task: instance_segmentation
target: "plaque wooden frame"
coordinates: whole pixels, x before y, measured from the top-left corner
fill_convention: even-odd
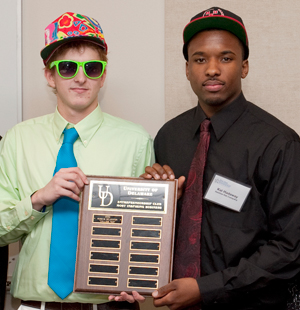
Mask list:
[[[98,176],[87,176],[91,184],[85,186],[81,197],[79,219],[78,243],[74,287],[74,292],[116,294],[123,291],[130,292],[134,290],[145,296],[150,295],[156,289],[169,283],[172,278],[172,272],[174,241],[177,194],[177,180],[147,180],[140,178],[133,178]]]

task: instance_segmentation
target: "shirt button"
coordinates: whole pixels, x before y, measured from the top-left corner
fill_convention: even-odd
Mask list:
[[[10,226],[7,226],[7,230],[10,230]]]
[[[28,212],[26,210],[25,212],[25,216],[28,216]]]
[[[31,216],[30,219],[32,220],[36,217],[33,216]]]

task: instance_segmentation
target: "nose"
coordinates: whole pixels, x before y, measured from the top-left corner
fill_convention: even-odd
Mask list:
[[[80,65],[78,72],[74,78],[75,82],[79,83],[80,84],[86,83],[85,82],[87,78],[83,71],[82,65],[81,67]]]
[[[216,76],[220,75],[220,68],[219,63],[217,59],[210,59],[208,63],[207,62],[206,75],[209,76]]]

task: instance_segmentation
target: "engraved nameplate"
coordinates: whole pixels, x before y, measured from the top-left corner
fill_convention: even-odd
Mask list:
[[[130,254],[130,257],[129,261],[132,262],[137,262],[154,263],[158,263],[159,261],[159,255],[154,255],[146,254],[148,255],[134,254]]]
[[[160,238],[161,234],[161,230],[156,230],[136,229],[132,229],[132,237],[136,237],[151,238]]]
[[[157,276],[158,274],[159,268],[143,267],[129,266],[129,274],[132,275],[148,275]]]
[[[121,228],[113,228],[93,227],[93,231],[92,234],[95,235],[112,236],[121,236]]]
[[[132,279],[128,279],[128,287],[133,288],[150,288],[157,289],[158,280],[148,280]]]
[[[93,277],[89,277],[89,285],[106,286],[111,286],[116,287],[118,284],[118,278],[107,278]]]
[[[91,252],[90,259],[92,260],[96,260],[113,261],[119,261],[120,253],[116,253],[98,252]]]
[[[119,272],[119,266],[107,265],[102,265],[90,264],[90,270],[88,270],[92,273],[107,273],[118,274]]]
[[[91,247],[102,248],[114,248],[119,249],[120,247],[121,241],[119,240],[102,240],[92,239],[92,242]]]
[[[160,217],[153,218],[147,217],[133,217],[133,225],[150,225],[161,226],[162,224],[162,218]]]
[[[94,219],[93,222],[98,223],[108,223],[121,224],[122,222],[122,216],[106,215],[94,215]]]
[[[146,250],[159,251],[160,249],[160,243],[158,242],[147,242],[131,241],[131,244],[130,249],[133,250]]]

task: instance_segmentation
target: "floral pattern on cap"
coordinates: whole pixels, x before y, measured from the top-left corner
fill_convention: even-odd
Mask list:
[[[55,20],[45,28],[45,48],[41,51],[41,55],[44,60],[48,59],[51,54],[62,44],[63,44],[65,39],[75,39],[90,40],[104,48],[107,53],[107,46],[104,37],[102,29],[99,23],[94,19],[84,15],[70,12],[66,12]]]

